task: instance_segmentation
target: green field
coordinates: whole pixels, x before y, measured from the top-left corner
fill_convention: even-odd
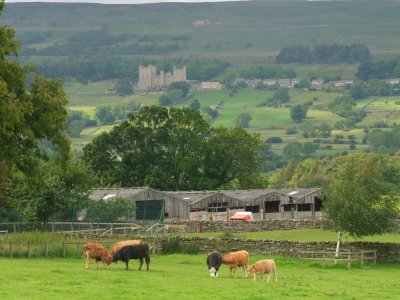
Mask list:
[[[229,279],[229,269],[222,265],[219,278],[210,278],[205,261],[207,255],[191,255],[175,254],[173,255],[155,255],[151,257],[150,271],[138,271],[136,262],[131,259],[129,272],[125,270],[123,263],[112,264],[107,271],[101,266],[97,271],[92,260],[89,271],[84,269],[84,259],[23,259],[12,259],[0,258],[1,267],[0,274],[0,296],[1,300],[22,299],[102,299],[211,299],[367,299],[398,299],[398,265],[382,264],[375,265],[369,264],[362,270],[356,263],[351,270],[346,270],[343,265],[334,266],[333,264],[324,269],[318,264],[301,263],[297,259],[274,257],[277,265],[278,282],[271,281],[268,285],[259,279],[255,282],[250,278],[244,279],[242,270],[237,269],[237,279]],[[250,255],[250,263],[270,257]]]
[[[333,128],[335,123],[341,120],[341,117],[325,109],[330,102],[340,95],[339,93],[328,92],[320,90],[314,91],[305,91],[301,89],[289,89],[290,105],[303,104],[309,101],[313,101],[313,106],[309,109],[306,120],[301,124],[295,124],[290,117],[290,106],[268,107],[256,107],[271,96],[276,90],[255,89],[245,88],[233,94],[226,90],[210,90],[192,89],[190,98],[175,105],[179,107],[189,107],[193,99],[198,99],[202,107],[219,105],[219,116],[212,123],[212,127],[221,125],[227,127],[235,126],[235,121],[241,113],[247,113],[252,117],[248,131],[257,132],[264,140],[273,136],[279,136],[283,139],[283,144],[273,144],[271,148],[279,154],[287,143],[295,141],[303,143],[312,142],[315,138],[303,138],[301,129],[295,134],[286,135],[286,128],[298,128],[303,124],[319,125],[326,122]],[[160,92],[138,93],[128,97],[119,97],[112,91],[113,87],[112,83],[108,82],[91,83],[87,85],[82,85],[78,83],[69,82],[66,86],[66,91],[70,99],[69,109],[82,111],[94,118],[97,105],[108,105],[125,104],[129,102],[134,102],[146,105],[158,104]],[[357,125],[371,127],[376,123],[385,119],[393,123],[400,122],[400,110],[383,111],[375,110],[374,105],[392,104],[391,109],[400,108],[396,103],[398,97],[382,97],[374,99],[368,99],[358,102],[357,108],[365,107],[369,112],[366,118]],[[318,150],[318,154],[333,154],[344,151],[355,152],[364,151],[369,146],[358,144],[355,150],[349,150],[349,144],[348,135],[354,135],[359,143],[365,134],[362,128],[343,131],[339,130],[332,130],[331,139],[336,135],[344,135],[345,144],[331,144],[333,149],[325,150]],[[72,138],[72,148],[78,151],[100,133],[111,130],[111,125],[86,128],[82,131],[80,138]]]

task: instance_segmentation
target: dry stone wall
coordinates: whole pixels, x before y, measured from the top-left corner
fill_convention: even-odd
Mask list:
[[[208,222],[202,221],[191,221],[181,222],[173,221],[167,222],[167,224],[176,225],[186,225],[187,232],[250,232],[263,231],[282,230],[305,229],[323,228],[328,229],[333,228],[332,223],[326,220],[300,219],[296,220],[264,220],[251,222],[233,221],[212,221]],[[392,232],[400,232],[400,218],[396,223],[395,227],[390,230]]]
[[[277,256],[287,256],[298,257],[299,251],[324,251],[335,248],[336,242],[308,242],[265,240],[253,240],[229,238],[195,238],[173,237],[178,241],[184,245],[196,245],[202,253],[208,253],[214,250],[225,252],[240,250],[246,250],[252,253],[265,255],[266,257]],[[353,242],[342,243],[342,249],[367,250],[377,250],[377,262],[391,262],[400,263],[400,244],[392,243]],[[150,243],[165,243],[172,240],[167,238],[158,238],[147,241]]]

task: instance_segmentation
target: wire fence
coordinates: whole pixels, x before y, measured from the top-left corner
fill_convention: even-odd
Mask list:
[[[43,229],[44,232],[58,232],[68,234],[81,234],[90,233],[102,235],[125,234],[129,234],[152,235],[159,232],[163,232],[164,228],[164,224],[157,221],[143,220],[144,221],[130,222],[129,223],[123,222],[108,223],[86,222],[48,222]],[[31,224],[24,222],[12,222],[10,223],[0,223],[0,234],[19,233],[33,230]]]

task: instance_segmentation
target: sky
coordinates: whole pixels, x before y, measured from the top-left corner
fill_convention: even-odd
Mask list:
[[[115,4],[134,4],[153,3],[157,3],[180,2],[200,3],[207,2],[213,2],[236,1],[248,1],[246,0],[9,0],[5,2],[7,3],[11,3],[34,2],[48,2],[71,3],[78,3],[76,2],[85,3],[92,3]]]

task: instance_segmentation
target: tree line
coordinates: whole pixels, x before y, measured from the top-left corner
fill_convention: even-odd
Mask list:
[[[85,83],[92,81],[96,81],[110,79],[121,79],[126,78],[132,81],[138,81],[138,70],[140,64],[151,64],[156,65],[157,69],[166,71],[171,70],[174,65],[182,66],[187,65],[187,79],[203,81],[209,80],[222,73],[229,65],[227,62],[221,60],[213,59],[185,60],[181,59],[175,60],[166,60],[162,62],[154,60],[138,59],[130,59],[105,55],[97,55],[95,56],[72,56],[67,58],[49,59],[39,63],[36,67],[36,72],[47,77],[56,78],[60,77],[66,80],[76,80]]]
[[[348,63],[356,63],[364,61],[370,58],[370,52],[367,46],[359,44],[345,45],[332,44],[330,45],[325,44],[321,45],[317,45],[312,49],[308,46],[292,46],[283,48],[276,57],[276,63],[281,64],[299,63],[306,64],[316,64],[321,63],[325,64]]]

